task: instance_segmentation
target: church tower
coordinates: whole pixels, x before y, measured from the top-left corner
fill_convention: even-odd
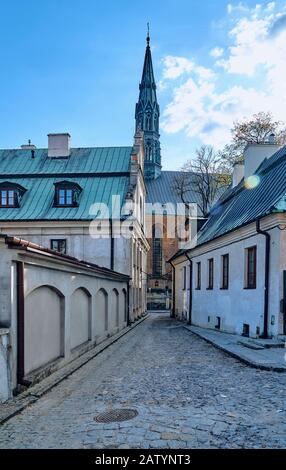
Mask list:
[[[138,128],[144,132],[145,163],[144,164],[146,180],[155,179],[161,174],[161,151],[160,144],[159,123],[160,111],[156,94],[156,86],[153,69],[150,42],[149,29],[148,27],[147,43],[142,78],[139,88],[140,92],[135,114],[136,124],[136,131]]]

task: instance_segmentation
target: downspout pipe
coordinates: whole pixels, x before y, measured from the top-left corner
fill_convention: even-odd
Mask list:
[[[130,281],[128,281],[127,284],[127,326],[130,326],[131,322],[130,321]]]
[[[111,219],[109,220],[110,230],[110,268],[113,272],[114,270],[114,242],[113,225],[113,220]]]
[[[22,386],[29,387],[31,384],[31,382],[24,379],[25,371],[25,344],[24,340],[25,316],[25,306],[24,283],[24,263],[21,261],[17,261],[17,382],[18,386]]]
[[[175,267],[172,262],[173,261],[169,261],[172,267],[173,271],[173,276],[172,295],[172,305],[171,318],[175,318],[175,288],[176,278]]]
[[[193,293],[192,289],[193,271],[193,264],[192,260],[189,256],[187,252],[185,254],[190,263],[190,271],[189,290],[189,312],[188,325],[192,325],[192,299]]]
[[[264,324],[263,333],[260,337],[265,339],[269,338],[268,332],[269,320],[269,295],[270,273],[270,250],[271,238],[270,234],[266,231],[262,230],[260,226],[260,219],[256,219],[256,229],[257,233],[263,235],[265,238],[265,270],[264,293]]]

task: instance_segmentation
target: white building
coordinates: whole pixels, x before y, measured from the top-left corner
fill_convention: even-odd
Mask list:
[[[174,315],[195,325],[253,337],[275,337],[286,334],[286,147],[277,150],[277,146],[270,144],[249,145],[245,152],[245,167],[237,166],[234,172],[233,185],[214,206],[207,222],[199,233],[195,245],[186,250],[178,252],[170,261],[172,265],[176,293],[173,308]]]
[[[7,235],[19,237],[37,244],[127,275],[131,278],[130,307],[130,321],[138,318],[146,311],[146,263],[149,246],[145,234],[145,222],[144,209],[145,199],[143,134],[138,131],[133,147],[87,148],[70,148],[70,134],[49,134],[48,149],[38,149],[32,145],[24,145],[21,149],[11,150],[0,150],[0,233]],[[7,327],[0,314],[0,327]]]

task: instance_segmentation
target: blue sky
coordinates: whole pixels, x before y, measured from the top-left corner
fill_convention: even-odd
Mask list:
[[[159,0],[139,2],[123,0],[16,0],[12,2],[0,0],[0,65],[0,148],[17,148],[30,138],[39,147],[46,147],[48,132],[71,132],[73,146],[131,145],[134,131],[134,111],[143,64],[147,21],[151,22],[151,35],[154,66],[158,87],[158,97],[161,108],[161,140],[164,169],[176,169],[193,156],[196,147],[204,143],[221,147],[228,139],[233,120],[242,118],[260,110],[272,111],[275,117],[286,120],[286,71],[285,45],[286,15],[286,1],[266,2],[249,1],[232,3],[224,0]]]

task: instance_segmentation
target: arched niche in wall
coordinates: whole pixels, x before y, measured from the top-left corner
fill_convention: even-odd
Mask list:
[[[72,350],[77,347],[87,342],[91,339],[91,295],[89,291],[82,287],[74,291],[71,297],[71,311],[70,324],[71,346]]]

